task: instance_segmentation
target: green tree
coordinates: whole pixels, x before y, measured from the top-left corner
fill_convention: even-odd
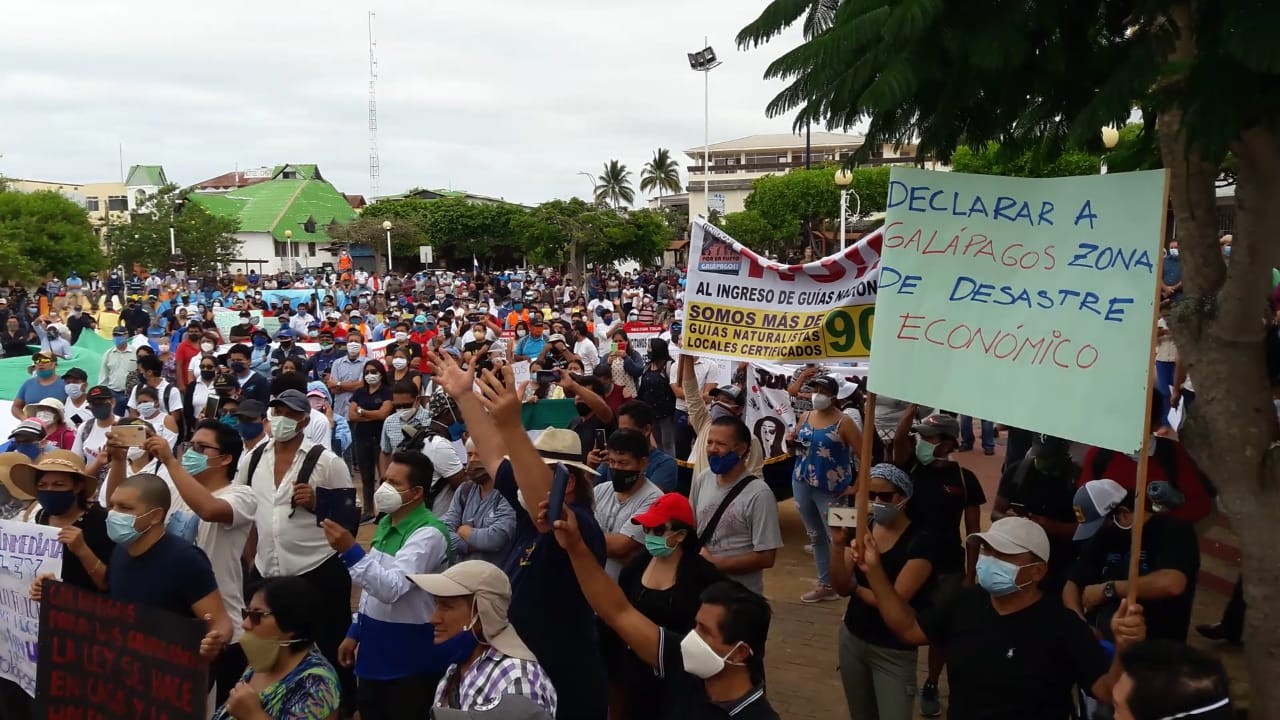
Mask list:
[[[758,252],[778,254],[790,245],[794,245],[795,233],[793,229],[782,231],[769,224],[755,209],[726,214],[717,225],[731,237]]]
[[[657,191],[660,198],[667,192],[678,193],[682,190],[678,164],[666,148],[660,148],[655,151],[653,158],[642,169],[639,188],[643,192]]]
[[[528,248],[530,260],[538,264],[558,265],[567,262],[578,280],[583,278],[587,261],[608,265],[628,260],[634,260],[643,264],[652,264],[667,247],[674,233],[661,212],[646,209],[636,210],[623,214],[573,198],[569,200],[554,200],[543,203],[513,220],[518,244]]]
[[[352,221],[330,228],[328,234],[333,243],[368,246],[374,254],[374,267],[385,268],[387,230],[382,227],[384,222],[391,221],[392,267],[417,267],[419,263],[418,247],[424,243],[425,236],[415,218],[399,217],[392,219],[386,216],[373,216],[363,214]]]
[[[866,120],[866,148],[917,137],[919,155],[948,159],[961,144],[975,149],[999,141],[1011,151],[1036,150],[1048,157],[1065,148],[1099,148],[1098,128],[1125,123],[1135,106],[1142,111],[1143,127],[1137,139],[1157,148],[1171,181],[1169,196],[1181,253],[1184,300],[1171,310],[1171,327],[1181,358],[1195,382],[1198,397],[1180,436],[1201,466],[1211,471],[1244,550],[1247,652],[1251,717],[1280,717],[1280,625],[1273,618],[1280,577],[1275,551],[1280,533],[1280,436],[1266,364],[1263,323],[1275,321],[1265,309],[1271,271],[1280,257],[1280,71],[1280,47],[1271,36],[1280,22],[1280,5],[1260,0],[1200,1],[1032,0],[1020,3],[966,3],[937,0],[848,0],[839,7],[833,26],[773,61],[766,75],[788,84],[768,106],[769,115],[794,114],[797,128],[808,122],[844,129]],[[1229,266],[1219,250],[1215,186],[1225,167],[1235,180],[1236,230]],[[738,37],[744,46],[764,42],[776,28],[759,27]],[[781,15],[771,20],[774,27],[791,23]]]
[[[117,226],[106,237],[112,264],[130,267],[136,262],[152,269],[168,269],[170,253],[170,227],[174,230],[175,246],[185,259],[187,271],[196,272],[215,267],[238,256],[243,242],[236,237],[239,226],[238,220],[230,217],[215,216],[196,203],[184,199],[189,192],[171,184],[162,188],[147,200],[146,204],[133,214],[128,225]]]
[[[57,193],[49,192],[22,193],[14,191],[0,191],[0,256],[7,258],[0,266],[0,278],[12,280],[33,280],[49,272],[63,278],[73,269],[84,275],[106,268],[106,262],[84,210],[81,206]]]
[[[631,174],[626,165],[616,160],[610,160],[604,167],[603,173],[597,177],[597,183],[595,189],[595,201],[602,204],[607,202],[615,208],[620,208],[623,203],[630,205],[634,200],[634,190],[631,185]]]
[[[398,240],[393,229],[393,253],[411,252],[416,259],[419,245],[431,245],[437,258],[444,263],[464,261],[469,265],[471,256],[510,265],[525,249],[518,243],[513,220],[526,212],[522,207],[507,203],[474,203],[458,196],[432,200],[412,199],[378,203],[366,209],[362,217],[391,221],[394,225],[400,221],[412,223],[418,234],[406,233]],[[402,250],[397,250],[398,243],[403,244]]]
[[[1052,158],[1039,158],[1032,150],[1009,156],[998,143],[991,143],[976,151],[968,147],[958,147],[951,158],[952,169],[956,172],[1024,177],[1059,177],[1079,175],[1098,174],[1103,159],[1101,155],[1078,150],[1066,150]]]
[[[806,170],[794,170],[785,174],[764,176],[754,181],[752,192],[744,203],[745,209],[755,211],[761,218],[778,232],[780,240],[787,238],[793,239],[800,234],[809,235],[808,230],[822,227],[828,223],[838,221],[840,210],[840,190],[835,181],[836,170],[833,166]],[[860,204],[851,198],[849,210],[851,215],[858,209],[862,215],[883,211],[887,202],[889,169],[884,167],[855,169],[850,187],[860,197]]]

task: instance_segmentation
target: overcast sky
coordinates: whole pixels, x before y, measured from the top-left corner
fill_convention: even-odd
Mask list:
[[[577,171],[597,173],[610,157],[627,163],[638,185],[640,168],[658,146],[673,149],[682,168],[692,162],[681,152],[703,142],[703,78],[688,68],[686,53],[700,48],[705,33],[725,64],[711,74],[711,141],[790,129],[790,118],[767,119],[764,108],[781,84],[762,80],[766,64],[797,42],[798,31],[757,50],[738,51],[732,37],[765,6],[765,0],[503,0],[423,3],[419,0],[371,0],[368,6],[329,0],[222,0],[209,4],[61,0],[28,4],[0,26],[0,175],[78,183],[119,179],[118,146],[123,143],[125,164],[162,164],[171,180],[188,185],[233,170],[290,162],[318,163],[326,177],[344,192],[369,194],[367,110],[368,52],[366,9],[374,9],[379,75],[377,88],[382,195],[415,187],[449,187],[526,203],[588,193],[588,180]]]

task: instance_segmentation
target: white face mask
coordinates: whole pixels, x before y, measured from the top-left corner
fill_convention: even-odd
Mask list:
[[[215,347],[214,343],[208,342],[204,342],[200,345],[202,352],[210,353],[214,351]]]
[[[365,382],[369,385],[375,385],[381,381],[381,375],[371,373],[364,376]]]
[[[287,442],[295,437],[298,433],[298,421],[283,415],[274,415],[269,418],[270,426],[272,434],[277,441],[283,442]]]
[[[70,384],[66,386],[66,393],[68,398],[72,400],[77,400],[84,394],[84,386],[79,384]]]
[[[143,448],[137,447],[128,448],[127,455],[127,460],[131,462],[135,462],[144,456],[145,452]]]
[[[347,342],[347,350],[349,354],[353,356],[358,355],[362,347],[362,344],[357,342]]]
[[[814,409],[820,411],[828,409],[832,406],[832,399],[829,395],[815,393],[811,397],[811,401]]]
[[[408,333],[401,331],[395,333],[395,340],[402,342],[408,339]]]
[[[152,402],[142,402],[137,404],[137,410],[140,416],[145,417],[150,417],[156,413],[157,405]]]
[[[412,406],[399,411],[398,410],[398,415],[403,422],[409,422],[417,414],[418,410],[417,406]]]
[[[392,366],[397,370],[401,370],[406,368],[408,364],[407,359],[403,358],[392,358]]]
[[[36,419],[40,420],[47,427],[51,427],[55,421],[55,414],[51,411],[37,411],[35,414]]]
[[[723,656],[718,655],[695,631],[690,631],[682,641],[680,647],[683,664],[685,671],[701,679],[708,679],[720,673],[726,664],[726,659],[737,647],[741,643],[737,643]]]
[[[376,490],[373,497],[374,504],[374,508],[377,513],[391,513],[400,509],[403,505],[403,499],[400,493],[392,486],[386,482],[382,482]]]

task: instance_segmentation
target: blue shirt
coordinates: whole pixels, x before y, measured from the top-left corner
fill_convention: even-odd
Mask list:
[[[537,358],[541,353],[547,344],[547,335],[544,333],[536,338],[531,335],[522,338],[516,345],[515,350],[515,354],[525,356],[531,360]]]
[[[1172,286],[1182,282],[1182,274],[1181,259],[1169,253],[1166,253],[1162,267],[1162,281],[1165,286]],[[1181,299],[1183,292],[1179,288],[1169,299],[1176,300]]]
[[[32,377],[23,382],[15,398],[20,399],[27,405],[31,405],[47,399],[56,399],[65,403],[66,399],[65,383],[62,378],[56,378],[54,382],[48,385],[42,385],[37,377]]]

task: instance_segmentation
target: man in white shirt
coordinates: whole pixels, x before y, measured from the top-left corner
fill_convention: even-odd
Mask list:
[[[308,312],[305,304],[299,306],[298,310],[289,321],[289,328],[298,336],[306,336],[311,323],[316,322],[316,318]]]
[[[575,340],[573,351],[582,361],[585,374],[590,374],[601,359],[594,339],[589,332],[585,321],[580,320],[573,323],[573,336]]]
[[[312,639],[338,671],[346,696],[354,697],[354,675],[338,662],[338,648],[350,624],[351,579],[340,559],[328,544],[323,530],[315,523],[316,488],[351,490],[354,506],[354,488],[347,465],[324,445],[318,445],[305,438],[305,426],[311,422],[311,406],[304,393],[294,389],[287,389],[270,401],[269,422],[273,439],[250,453],[246,478],[256,497],[255,525],[258,539],[255,558],[255,571],[263,577],[301,576],[315,587],[316,621]]]

